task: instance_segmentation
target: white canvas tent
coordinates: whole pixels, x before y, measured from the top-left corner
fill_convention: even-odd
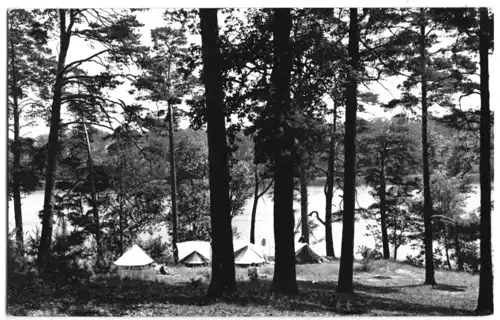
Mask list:
[[[265,262],[263,255],[259,247],[256,246],[251,243],[240,240],[233,240],[233,246],[235,251],[234,253],[235,261],[235,265],[242,265],[244,266],[256,264],[261,264]]]
[[[150,264],[155,261],[148,255],[136,244],[135,244],[130,248],[118,259],[113,263],[116,265],[122,267],[132,267],[145,266]]]
[[[211,247],[209,242],[205,241],[184,241],[186,242],[177,243],[177,248],[178,252],[179,262],[188,265],[195,265],[206,264],[211,261]]]

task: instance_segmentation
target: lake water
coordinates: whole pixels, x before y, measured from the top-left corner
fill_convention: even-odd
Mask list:
[[[265,196],[259,201],[256,219],[256,232],[255,237],[257,245],[261,243],[262,239],[266,239],[266,246],[264,249],[267,254],[274,255],[273,216],[273,204],[271,198]],[[37,228],[41,228],[41,223],[37,213],[43,208],[43,203],[44,193],[42,189],[26,196],[22,199],[23,217],[23,223],[25,232],[32,232]],[[308,187],[309,199],[309,212],[316,210],[320,213],[320,217],[324,218],[325,206],[325,197],[323,191],[323,186],[312,185]],[[245,207],[244,214],[233,219],[233,226],[237,227],[241,239],[249,241],[250,235],[250,221],[253,199],[250,199]],[[355,223],[355,239],[354,237],[355,253],[359,246],[367,246],[373,248],[375,245],[374,238],[365,236],[367,224],[371,222],[361,220]],[[369,187],[357,187],[357,203],[356,207],[367,207],[373,203],[374,199],[369,193]],[[342,223],[335,223],[332,225],[334,248],[336,256],[340,256],[341,251]],[[474,185],[474,191],[467,200],[467,211],[475,210],[480,204],[479,185]],[[404,260],[408,253],[415,255],[408,246],[398,248],[398,258]],[[322,241],[311,246],[318,254],[323,255],[326,253],[325,242]],[[320,225],[314,235],[310,240],[314,243],[315,239],[323,239],[325,234],[323,225],[318,222]],[[13,204],[10,200],[9,205],[9,230],[13,229],[15,225],[13,208]],[[333,202],[335,211],[340,202],[340,198],[341,190],[336,191]],[[297,210],[296,221],[298,221],[300,214],[300,205],[298,202],[293,205]],[[149,234],[142,236],[149,237]]]

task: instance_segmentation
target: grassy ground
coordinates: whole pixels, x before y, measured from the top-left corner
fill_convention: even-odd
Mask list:
[[[473,315],[477,299],[479,276],[439,270],[436,273],[437,287],[423,286],[424,270],[402,263],[390,261],[372,261],[372,269],[368,272],[354,271],[355,295],[335,294],[337,281],[339,261],[313,265],[297,265],[297,272],[300,294],[292,297],[277,296],[269,293],[272,280],[273,266],[260,267],[260,272],[268,275],[255,281],[248,280],[247,269],[237,268],[238,289],[235,294],[215,301],[208,301],[204,296],[209,283],[210,267],[193,268],[171,267],[172,275],[161,275],[149,280],[124,280],[121,286],[118,277],[100,277],[92,280],[86,285],[65,286],[58,292],[41,284],[26,284],[22,287],[10,281],[7,294],[8,314],[24,316],[242,316],[326,316],[351,314],[372,316],[417,315],[431,316],[438,315]]]

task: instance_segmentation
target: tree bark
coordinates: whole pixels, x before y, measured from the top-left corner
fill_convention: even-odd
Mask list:
[[[11,40],[9,53],[10,57],[10,62],[12,66],[12,93],[13,99],[12,112],[14,128],[14,136],[12,150],[13,155],[12,180],[13,178],[12,187],[12,194],[14,205],[14,211],[16,232],[16,239],[18,247],[22,253],[23,251],[24,243],[23,234],[24,236],[22,217],[21,193],[20,172],[21,168],[20,127],[19,119],[20,121],[19,101],[18,94],[20,89],[17,80],[17,70],[15,62],[15,56],[16,56],[14,44]]]
[[[90,185],[92,204],[94,220],[95,234],[96,243],[97,249],[97,263],[98,269],[101,265],[102,257],[101,238],[101,235],[98,206],[97,201],[97,197],[95,175],[93,161],[91,153],[91,148],[90,141],[86,125],[87,124],[83,123],[86,138],[88,161],[88,168],[91,181],[90,180]]]
[[[455,249],[457,260],[457,270],[460,271],[464,271],[464,263],[462,255],[461,248],[457,228],[455,225],[454,243],[455,241]]]
[[[53,196],[56,165],[58,151],[60,122],[61,118],[60,112],[61,110],[62,92],[65,62],[70,42],[71,32],[71,28],[73,22],[71,17],[68,29],[66,29],[66,10],[60,8],[59,12],[60,22],[59,20],[60,28],[59,51],[55,82],[53,90],[53,99],[51,108],[50,129],[48,140],[48,147],[47,166],[45,184],[44,204],[42,220],[42,228],[39,248],[38,253],[38,264],[40,271],[44,271],[50,261],[52,237],[53,231]]]
[[[200,9],[202,47],[204,75],[203,79],[205,87],[207,129],[209,153],[209,175],[212,246],[212,271],[211,282],[207,293],[208,297],[217,297],[225,293],[230,293],[236,291],[235,271],[229,196],[229,177],[227,148],[226,141],[225,112],[223,102],[223,95],[220,52],[218,42],[218,30],[217,9]]]
[[[345,131],[344,186],[343,201],[344,205],[343,220],[342,243],[341,255],[338,281],[337,292],[342,293],[353,293],[353,287],[354,236],[355,210],[355,198],[356,138],[357,89],[357,77],[356,73],[358,69],[359,57],[359,29],[357,19],[357,8],[350,8],[350,15],[349,40],[348,48],[351,69],[349,73],[349,78],[346,90],[346,112]]]
[[[492,259],[491,230],[491,152],[490,148],[491,144],[490,125],[491,121],[490,117],[489,68],[489,47],[490,41],[487,28],[489,22],[488,12],[488,8],[480,8],[480,29],[479,33],[480,73],[481,109],[480,140],[480,183],[481,203],[480,246],[481,262],[479,292],[477,310],[478,314],[493,314],[493,282]]]
[[[325,190],[326,203],[325,214],[325,232],[326,254],[327,256],[331,256],[335,258],[335,253],[333,244],[332,225],[332,205],[334,185],[335,171],[335,152],[336,148],[335,137],[336,130],[337,110],[337,105],[336,103],[333,110],[332,135],[330,141],[327,174]]]
[[[290,77],[292,66],[292,60],[291,45],[289,40],[292,23],[289,9],[275,9],[272,25],[273,37],[273,68],[271,76],[271,100],[272,114],[274,121],[274,127],[282,129],[282,134],[276,138],[275,150],[273,155],[274,189],[274,227],[275,249],[275,267],[271,291],[276,293],[291,294],[298,294],[298,289],[296,279],[294,240],[294,228],[295,222],[293,208],[293,193],[294,189],[293,180],[293,162],[291,154],[294,149],[294,143],[289,124],[291,107],[290,98]]]
[[[300,191],[301,197],[300,195],[301,209],[301,220],[302,238],[303,242],[309,244],[309,235],[308,212],[308,200],[307,179],[305,169],[301,166],[299,170],[300,180]]]
[[[173,116],[172,107],[170,98],[168,102],[169,126],[169,137],[170,157],[171,185],[172,214],[172,243],[173,251],[174,263],[178,263],[178,253],[177,249],[178,233],[178,221],[177,198],[177,185],[175,163],[175,152],[173,134]]]
[[[427,100],[426,57],[425,40],[426,34],[425,11],[423,7],[420,12],[420,32],[419,39],[420,61],[421,83],[422,130],[421,132],[422,138],[423,179],[424,199],[424,236],[425,258],[425,280],[424,284],[431,285],[435,285],[436,283],[434,273],[432,227],[432,202],[430,188],[430,181],[429,158],[428,149],[427,120],[428,109]]]
[[[259,180],[258,169],[258,164],[255,164],[254,173],[255,186],[254,193],[254,197],[252,209],[251,219],[250,242],[255,245],[255,225],[257,208],[259,199],[264,195],[267,193],[267,192],[271,187],[273,183],[272,179],[267,186],[265,186],[263,190],[259,193],[259,186],[261,182],[265,182],[265,178],[261,181]]]
[[[379,193],[380,203],[381,225],[381,230],[383,250],[383,259],[389,259],[390,257],[389,245],[387,229],[386,214],[386,193],[385,170],[385,158],[383,153],[381,157],[380,178],[379,176],[380,182],[380,186]]]
[[[121,157],[120,162],[120,181],[119,188],[120,188],[118,197],[119,205],[119,233],[120,249],[120,253],[122,256],[124,252],[123,229],[124,229],[123,224],[124,220],[123,215],[123,170],[125,166],[125,164],[124,157]]]
[[[257,208],[258,204],[259,194],[259,181],[258,170],[258,166],[259,165],[255,164],[254,173],[254,184],[255,182],[254,196],[252,209],[251,218],[250,238],[250,242],[255,245],[255,224]]]

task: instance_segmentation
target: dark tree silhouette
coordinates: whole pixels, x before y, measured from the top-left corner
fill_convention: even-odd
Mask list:
[[[274,187],[274,209],[275,263],[275,268],[272,286],[272,291],[277,293],[294,294],[298,292],[296,277],[294,242],[294,231],[293,192],[294,188],[293,179],[293,161],[292,154],[294,141],[289,122],[291,104],[290,99],[290,78],[292,63],[291,45],[289,40],[292,23],[290,9],[275,9],[272,23],[273,39],[273,68],[271,76],[271,101],[273,125],[275,129],[280,129],[278,137],[274,137],[275,141],[273,157]]]
[[[211,297],[217,297],[236,290],[235,271],[229,197],[229,176],[225,121],[225,112],[223,102],[223,95],[220,52],[219,52],[217,9],[200,9],[203,65],[203,81],[205,85],[207,129],[208,139],[209,161],[210,204],[212,245],[212,273],[210,286],[207,295]]]
[[[491,154],[490,146],[491,141],[490,124],[490,107],[489,102],[490,98],[489,87],[489,67],[488,60],[490,41],[488,31],[489,18],[487,8],[480,8],[480,15],[479,43],[480,65],[480,80],[481,102],[480,146],[480,184],[481,202],[480,247],[481,263],[479,292],[477,312],[481,314],[493,314],[493,283],[492,260],[491,229],[491,164],[490,160]]]
[[[57,152],[59,140],[59,132],[61,117],[62,91],[64,80],[64,71],[66,62],[66,58],[69,47],[71,35],[71,31],[75,23],[75,17],[72,9],[68,14],[67,10],[59,9],[59,26],[60,30],[59,39],[59,52],[57,64],[56,75],[53,91],[53,99],[51,108],[50,127],[48,142],[47,169],[46,170],[45,189],[41,236],[38,254],[38,265],[43,270],[49,262],[50,252],[50,248],[52,240],[53,224],[53,200]]]
[[[429,148],[428,143],[427,127],[428,109],[427,93],[426,62],[426,28],[425,9],[420,9],[420,25],[419,44],[420,56],[421,88],[422,127],[421,125],[422,137],[422,149],[423,171],[424,210],[424,233],[425,259],[425,284],[436,285],[434,274],[434,266],[432,236],[432,202],[430,190]]]
[[[342,293],[351,293],[353,289],[354,232],[355,212],[355,196],[356,192],[355,188],[356,166],[356,124],[357,102],[357,84],[358,82],[356,72],[358,70],[359,58],[359,31],[357,17],[357,8],[350,8],[350,15],[349,40],[348,50],[350,59],[350,67],[346,92],[346,110],[345,133],[345,147],[343,201],[344,205],[343,216],[343,224],[341,254],[337,292]]]
[[[337,142],[335,137],[337,129],[336,125],[337,119],[337,110],[339,104],[335,103],[333,111],[333,120],[331,126],[331,134],[329,146],[328,158],[327,163],[328,163],[325,186],[324,191],[326,199],[325,216],[325,222],[324,220],[325,230],[326,256],[330,256],[335,257],[335,253],[333,244],[332,225],[332,206],[334,186],[335,176],[335,172],[336,148]]]

